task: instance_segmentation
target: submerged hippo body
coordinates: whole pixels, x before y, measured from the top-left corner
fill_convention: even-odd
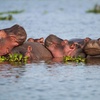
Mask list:
[[[98,57],[90,56],[86,58],[86,65],[100,65],[100,56]]]
[[[46,49],[42,44],[34,42],[35,43],[30,42],[26,42],[24,43],[20,46],[14,48],[11,52],[12,53],[19,53],[24,55],[22,56],[28,56],[30,61],[37,60],[42,60],[51,59],[52,58],[52,54],[49,52],[50,51]]]
[[[35,55],[35,59],[41,59],[39,60],[47,58],[52,58],[52,54],[48,51],[50,50],[48,50],[41,44],[36,42],[32,43],[28,42],[25,42],[23,45],[24,47],[28,49],[28,47],[31,47],[31,52],[33,56],[33,59]]]
[[[100,39],[95,40],[91,40],[91,38],[86,44],[83,49],[84,49],[84,52],[88,55],[93,56],[100,55]]]

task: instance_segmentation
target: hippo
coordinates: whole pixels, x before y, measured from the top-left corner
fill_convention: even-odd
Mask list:
[[[14,48],[12,50],[9,54],[13,54],[16,53],[24,55],[22,56],[27,56],[28,57],[28,61],[32,62],[30,61],[41,60],[47,60],[53,58],[52,54],[50,53],[48,49],[47,49],[41,44],[37,42],[29,42],[27,41],[25,42],[21,45]]]
[[[95,56],[96,55],[100,55],[100,39],[95,40],[89,39],[91,38],[82,39],[78,39],[64,40],[60,38],[55,35],[51,34],[45,39],[45,42],[43,37],[41,38],[36,39],[30,38],[25,42],[27,35],[25,29],[21,26],[17,24],[16,24],[12,26],[13,27],[2,29],[0,31],[0,56],[5,55],[11,53],[19,53],[23,55],[24,56],[29,56],[27,57],[31,60],[38,60],[46,58],[54,58],[61,57],[61,58],[65,56],[77,57],[79,56],[83,57],[87,57],[87,55]]]
[[[0,30],[0,56],[8,54],[13,48],[22,44],[23,44],[23,41],[24,43],[27,37],[27,35],[25,29],[21,26],[17,24],[13,25],[12,27]]]
[[[100,55],[100,38],[96,40],[92,39],[89,39],[85,45],[83,49],[84,49],[84,51],[87,55],[94,56]]]
[[[80,46],[83,50],[84,47],[90,39],[91,38],[87,37],[83,39],[77,38],[70,39],[69,42],[70,44],[70,42],[75,44],[80,45]]]
[[[69,40],[64,40],[56,36],[56,35],[51,34],[45,39],[45,43],[44,44],[47,49],[48,47],[48,51],[49,49],[50,51],[53,55],[55,57],[62,57],[67,56],[76,57],[81,56],[82,57],[86,57],[86,55],[83,50],[83,47],[80,46],[80,44],[78,44],[77,40],[76,42],[73,40],[67,41]],[[81,41],[83,42],[85,40],[82,39]]]
[[[4,31],[7,35],[7,36],[14,37],[15,38],[17,43],[20,44],[22,44],[24,41],[25,43],[25,41],[27,37],[27,35],[25,29],[21,26],[17,24],[13,25],[12,27],[3,29]]]

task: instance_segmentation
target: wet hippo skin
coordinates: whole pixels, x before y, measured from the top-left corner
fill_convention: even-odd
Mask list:
[[[79,56],[86,57],[85,53],[84,53],[83,49],[79,44],[74,41],[70,40],[71,41],[65,40],[64,40],[60,38],[55,35],[52,34],[48,36],[45,40],[45,46],[50,50],[54,57],[61,57],[68,56],[75,57]]]
[[[42,44],[35,42],[27,42],[29,41],[25,42],[20,46],[14,48],[10,53],[16,53],[23,54],[23,56],[28,56],[28,57],[30,61],[37,60],[42,60],[51,59],[52,57],[52,55],[49,50],[45,48]]]
[[[0,30],[0,56],[8,54],[13,48],[22,44],[24,44],[22,43],[26,40],[27,36],[25,29],[21,26],[17,24],[13,25],[12,27]]]
[[[87,42],[83,49],[84,49],[84,52],[88,55],[93,56],[100,55],[100,38],[96,40],[89,39],[91,40],[87,41]]]

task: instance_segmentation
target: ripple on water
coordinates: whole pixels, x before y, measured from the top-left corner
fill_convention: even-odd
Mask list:
[[[33,100],[31,99],[38,100],[85,100],[99,100],[100,98],[100,65],[92,64],[91,63],[86,65],[82,64],[72,64],[52,63],[50,64],[46,62],[42,61],[42,62],[33,63],[20,66],[15,66],[7,64],[0,64],[0,100],[13,100]],[[16,23],[22,25],[25,29],[29,37],[37,38],[42,37],[46,38],[48,35],[52,33],[64,39],[81,38],[89,37],[92,38],[96,38],[100,37],[100,15],[93,14],[89,14],[85,13],[85,11],[93,7],[97,2],[99,5],[100,1],[98,0],[73,0],[68,0],[70,1],[62,0],[30,0],[30,2],[26,0],[15,0],[11,1],[5,0],[1,0],[0,7],[0,12],[5,11],[16,10],[20,10],[24,9],[26,11],[20,14],[14,15],[14,20],[10,21],[0,21],[1,29],[11,26]]]

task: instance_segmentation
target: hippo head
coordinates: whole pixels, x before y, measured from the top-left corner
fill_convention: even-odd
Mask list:
[[[12,36],[16,38],[16,42],[18,42],[18,44],[21,44],[26,40],[27,36],[25,29],[21,26],[17,24],[13,25],[13,26],[9,28],[3,29],[4,31],[7,35],[8,36]]]
[[[45,45],[48,50],[52,53],[53,57],[56,57],[54,58],[58,57],[62,57],[67,56],[76,57],[80,55],[80,56],[85,57],[84,53],[83,52],[81,47],[73,42],[67,41],[69,40],[64,40],[52,34],[48,36],[45,40]]]
[[[19,25],[15,24],[17,25],[12,26],[12,27],[0,30],[0,56],[8,54],[14,47],[19,45],[23,44],[23,43],[26,39],[27,35],[23,27]]]
[[[99,55],[100,55],[100,38],[96,40],[89,39],[91,40],[88,40],[83,49],[84,49],[84,52],[88,55],[94,56]]]

